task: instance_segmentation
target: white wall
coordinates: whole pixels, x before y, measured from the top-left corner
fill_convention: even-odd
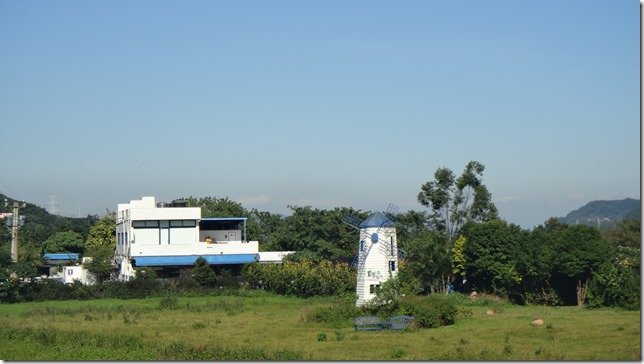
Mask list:
[[[92,273],[87,270],[82,266],[78,265],[79,266],[64,266],[62,273],[63,279],[63,283],[67,283],[71,284],[75,281],[79,281],[83,284],[88,285],[92,285],[96,283],[96,276]]]
[[[380,285],[391,277],[395,277],[398,271],[397,246],[397,241],[395,228],[391,228],[373,228],[361,229],[360,234],[360,240],[364,242],[364,250],[359,249],[358,264],[362,266],[358,270],[356,293],[358,297],[356,304],[360,305],[376,297],[375,293],[370,293],[370,285]],[[378,232],[379,240],[376,244],[371,242],[371,234]],[[395,271],[390,270],[390,261],[395,261]],[[394,249],[392,255],[392,244]]]

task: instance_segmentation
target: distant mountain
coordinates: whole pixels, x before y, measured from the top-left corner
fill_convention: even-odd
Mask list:
[[[614,226],[617,222],[625,220],[640,220],[641,216],[640,199],[627,198],[622,200],[598,200],[592,201],[580,208],[569,213],[564,217],[559,218],[560,221],[570,225],[577,224],[584,224],[592,226],[598,226],[598,220],[600,228],[606,228]]]

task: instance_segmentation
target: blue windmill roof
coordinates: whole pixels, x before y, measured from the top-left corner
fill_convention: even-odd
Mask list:
[[[393,221],[390,220],[386,215],[381,212],[377,212],[370,215],[366,220],[361,223],[359,227],[361,228],[388,227],[393,227],[394,225]]]

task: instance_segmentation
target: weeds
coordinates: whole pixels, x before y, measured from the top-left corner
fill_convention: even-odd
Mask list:
[[[336,341],[341,341],[345,339],[345,334],[343,332],[336,330],[335,333]]]
[[[404,357],[407,353],[405,349],[400,347],[392,347],[390,353],[392,359],[400,359]]]
[[[512,353],[512,347],[510,343],[509,336],[509,334],[506,334],[504,342],[503,353],[508,355]]]
[[[165,297],[164,297],[160,300],[158,308],[162,310],[166,309],[175,310],[179,308],[178,302],[178,298],[174,296],[167,296]]]
[[[317,334],[317,340],[318,342],[322,342],[327,341],[327,334],[322,332]]]

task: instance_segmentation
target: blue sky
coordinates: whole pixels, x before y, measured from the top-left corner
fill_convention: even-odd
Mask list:
[[[150,195],[165,201],[180,197],[226,196],[263,211],[288,212],[287,204],[323,208],[349,206],[364,210],[383,210],[392,202],[404,209],[424,210],[415,200],[422,184],[432,179],[435,169],[445,166],[459,174],[470,159],[485,164],[484,178],[503,219],[530,228],[553,216],[562,216],[594,199],[640,198],[640,73],[639,2],[633,1],[371,1],[242,1],[0,1],[0,105],[1,145],[0,192],[48,207],[50,196],[55,195],[63,214],[102,214],[119,203]]]

